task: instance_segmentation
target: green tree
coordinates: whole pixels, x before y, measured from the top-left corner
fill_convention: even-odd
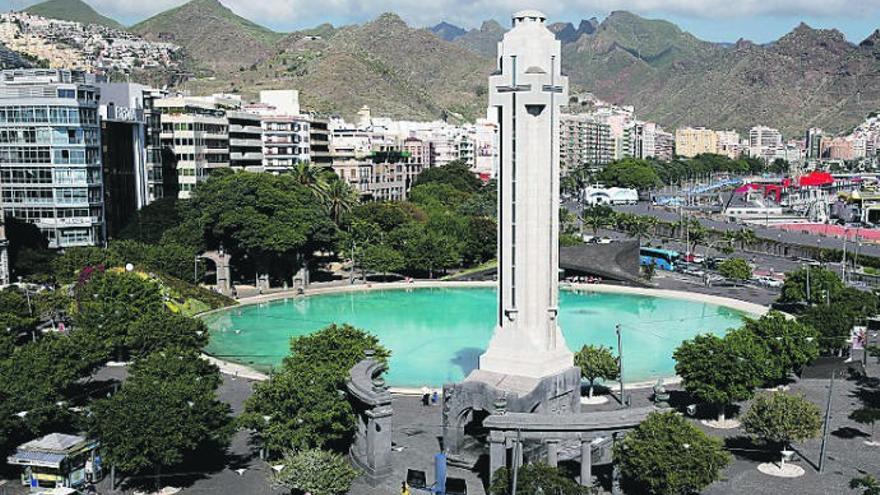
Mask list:
[[[849,418],[854,421],[861,424],[870,425],[871,429],[871,440],[874,441],[875,427],[876,422],[880,421],[880,408],[868,407],[864,407],[854,411],[850,414]]]
[[[344,215],[349,214],[358,203],[360,194],[347,183],[339,178],[334,180],[330,180],[325,189],[323,200],[331,218],[337,226],[341,225]]]
[[[184,211],[187,228],[202,232],[208,248],[216,249],[222,246],[237,259],[246,259],[262,272],[287,276],[298,270],[306,256],[317,250],[331,248],[336,241],[337,230],[325,207],[312,191],[292,174],[278,175],[241,172],[215,174],[194,189]]]
[[[159,244],[166,231],[180,224],[182,220],[179,210],[178,200],[176,195],[158,199],[138,210],[119,233],[118,238],[132,240],[149,244]]]
[[[401,253],[387,244],[383,243],[381,244],[371,244],[364,248],[360,257],[360,265],[364,268],[371,271],[382,273],[385,278],[389,272],[397,272],[405,267],[406,261]]]
[[[350,466],[347,460],[340,454],[333,452],[316,449],[309,449],[295,452],[287,451],[280,463],[284,466],[280,473],[276,477],[276,482],[298,494],[309,493],[313,495],[342,495],[348,493],[352,483],[358,477],[358,472]]]
[[[584,209],[582,216],[583,222],[592,229],[594,235],[596,235],[600,229],[613,226],[615,222],[614,216],[614,212],[609,206],[603,205],[596,205]]]
[[[128,353],[127,342],[129,330],[132,323],[144,319],[149,321],[158,318],[161,313],[167,310],[164,305],[159,287],[154,281],[147,279],[136,273],[107,271],[97,273],[76,287],[75,292],[77,311],[74,317],[74,326],[92,332],[102,340],[110,353],[120,359],[126,357]]]
[[[230,406],[217,400],[216,391],[221,381],[218,369],[200,358],[197,352],[191,350],[165,349],[135,362],[128,377],[119,392],[109,398],[93,402],[90,423],[90,434],[101,441],[106,460],[123,471],[130,474],[153,472],[160,487],[161,470],[177,466],[200,451],[220,452],[226,447],[233,431]]]
[[[854,478],[851,480],[849,485],[851,489],[862,491],[862,495],[880,495],[880,482],[873,476],[867,475],[860,478]]]
[[[296,183],[310,191],[314,196],[323,200],[327,183],[327,178],[323,172],[322,168],[313,165],[309,162],[299,162],[294,166],[289,175]]]
[[[745,260],[738,258],[729,258],[721,263],[718,267],[719,273],[726,278],[732,280],[737,283],[741,283],[750,279],[752,275],[752,270],[750,265]]]
[[[699,492],[720,478],[721,472],[731,460],[730,455],[724,451],[722,441],[707,435],[675,412],[661,413],[654,412],[614,447],[614,458],[624,476],[640,488],[638,492],[662,495],[683,495]]]
[[[397,229],[392,235],[396,238],[392,242],[397,244],[405,258],[409,270],[427,272],[430,278],[434,277],[435,271],[452,267],[460,263],[459,243],[456,239],[444,234],[435,228],[420,224],[411,224],[405,228]]]
[[[819,354],[819,332],[813,327],[789,318],[777,311],[772,311],[757,319],[746,318],[743,328],[758,337],[767,349],[771,364],[766,369],[766,375],[771,382],[781,382],[787,379],[792,372],[798,372],[805,366],[817,358]]]
[[[592,493],[589,487],[582,486],[574,481],[573,477],[559,468],[555,468],[539,462],[526,464],[519,468],[517,475],[517,493],[537,494],[541,493],[557,495],[587,495]],[[492,482],[489,488],[489,495],[510,495],[512,491],[512,473],[508,468],[502,467],[494,473]]]
[[[127,352],[134,358],[145,357],[155,352],[168,348],[175,348],[196,351],[200,351],[208,342],[208,329],[202,320],[172,313],[168,311],[162,311],[149,318],[139,318],[131,323],[124,337],[124,344]]]
[[[581,369],[581,373],[582,377],[588,380],[590,385],[588,395],[591,399],[593,397],[594,383],[596,379],[609,380],[613,380],[618,378],[619,374],[619,364],[609,348],[602,346],[585,345],[574,355],[574,364]]]
[[[724,421],[726,406],[736,401],[749,399],[756,388],[763,384],[766,379],[766,367],[769,360],[768,351],[756,336],[745,330],[732,330],[723,338],[708,334],[698,336],[681,344],[674,353],[676,375],[681,377],[684,388],[696,398],[717,408],[719,421]]]
[[[788,450],[792,442],[800,442],[817,437],[822,426],[821,412],[819,407],[810,402],[801,394],[796,395],[779,392],[758,394],[749,409],[742,417],[742,424],[746,432],[772,445],[781,446],[781,450]]]
[[[436,183],[445,184],[451,186],[459,191],[467,193],[473,193],[479,190],[482,184],[465,163],[461,161],[456,160],[444,166],[425,169],[417,176],[413,184],[414,187],[420,185],[432,183]]]
[[[845,288],[837,273],[822,267],[807,267],[787,274],[786,279],[781,292],[780,301],[788,303],[798,303],[821,304],[833,298]],[[807,296],[808,292],[808,279],[809,281],[809,301]]]
[[[648,190],[657,187],[661,185],[661,180],[654,168],[647,161],[628,158],[607,165],[598,176],[599,181],[608,186],[631,188],[642,190]]]
[[[363,358],[367,349],[374,350],[378,359],[387,360],[390,352],[380,345],[376,337],[348,325],[332,325],[316,333],[291,339],[291,354],[285,358],[280,369],[273,373],[268,381],[255,384],[253,395],[245,402],[245,410],[240,423],[256,430],[271,453],[314,448],[344,450],[349,443],[355,427],[353,412],[349,403],[342,397],[348,371]]]
[[[494,218],[478,216],[476,217],[471,217],[466,220],[466,230],[464,241],[461,245],[461,253],[464,263],[470,266],[479,264],[494,258],[497,250],[497,225]]]

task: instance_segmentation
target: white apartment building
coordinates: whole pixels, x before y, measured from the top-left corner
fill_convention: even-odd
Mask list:
[[[588,114],[561,114],[560,119],[560,158],[562,170],[572,170],[583,165],[599,168],[605,166],[613,160],[614,154],[614,143],[611,136],[611,129],[609,125],[598,120],[595,116]]]
[[[743,149],[741,137],[738,132],[731,130],[725,130],[723,131],[716,131],[717,141],[717,154],[726,156],[735,160],[741,157]]]
[[[2,187],[2,209],[15,218],[35,224],[46,236],[51,248],[101,245],[106,240],[104,218],[103,184],[98,106],[99,93],[94,75],[76,71],[48,69],[3,70],[0,74],[0,183]]]
[[[298,163],[307,163],[311,161],[310,137],[311,133],[310,117],[300,114],[299,93],[295,90],[273,90],[260,92],[260,103],[246,106],[244,110],[260,116],[260,135],[262,151],[262,170],[274,173],[282,173],[288,171]]]
[[[762,159],[769,163],[776,159],[779,151],[784,151],[782,132],[776,129],[764,126],[755,126],[750,129],[749,134],[749,157]]]
[[[192,190],[197,183],[204,181],[212,170],[230,167],[229,136],[229,122],[226,115],[227,110],[238,110],[241,105],[241,100],[227,95],[215,95],[208,97],[192,97],[178,96],[162,99],[155,102],[155,108],[161,112],[161,132],[160,137],[164,146],[172,150],[176,164],[177,183],[179,188],[178,197],[189,198]]]

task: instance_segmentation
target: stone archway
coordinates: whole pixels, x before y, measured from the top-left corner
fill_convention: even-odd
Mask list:
[[[231,264],[232,257],[229,253],[222,251],[208,251],[198,256],[198,258],[212,261],[215,265],[216,271],[216,279],[215,290],[225,296],[232,297]]]

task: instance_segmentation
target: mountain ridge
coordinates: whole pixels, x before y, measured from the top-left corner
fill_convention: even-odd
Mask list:
[[[78,22],[85,24],[97,24],[116,29],[124,30],[125,28],[121,23],[111,18],[101,14],[88,4],[80,0],[48,0],[43,2],[31,5],[23,9],[23,11],[33,15],[49,18]]]

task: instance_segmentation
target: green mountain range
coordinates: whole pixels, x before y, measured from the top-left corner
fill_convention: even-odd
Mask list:
[[[273,44],[283,36],[237,15],[217,0],[193,0],[180,6],[158,14],[131,27],[130,31],[140,35],[149,40],[171,42],[183,47],[192,66],[197,72],[206,70],[221,74],[226,72],[246,69],[274,54]]]
[[[576,25],[558,22],[549,26],[563,44],[563,68],[570,77],[573,92],[591,92],[603,100],[635,106],[639,117],[657,122],[669,129],[684,125],[744,129],[761,123],[780,128],[788,136],[798,136],[809,126],[820,126],[831,132],[846,132],[880,107],[880,31],[858,44],[852,44],[837,30],[817,30],[803,24],[774,43],[760,45],[742,40],[732,45],[703,41],[669,22],[644,18],[619,10],[600,22],[593,18]],[[494,21],[485,21],[479,29],[465,30],[445,22],[427,30],[410,27],[394,14],[384,14],[368,23],[337,28],[327,24],[308,30],[284,34],[274,32],[239,16],[216,0],[193,0],[181,6],[162,13],[129,28],[148,39],[174,42],[184,48],[186,69],[192,74],[186,84],[190,91],[237,91],[253,97],[260,89],[297,88],[307,108],[351,116],[363,105],[369,105],[377,115],[414,119],[448,117],[472,119],[483,115],[486,102],[486,77],[494,68],[495,51],[507,28]],[[70,3],[72,12],[83,12],[80,0],[52,0],[42,5]],[[64,11],[52,17],[70,18]]]
[[[49,18],[78,22],[85,24],[96,24],[117,29],[125,29],[122,24],[108,17],[102,15],[96,11],[90,6],[81,0],[49,0],[25,8],[24,11],[31,14]]]

